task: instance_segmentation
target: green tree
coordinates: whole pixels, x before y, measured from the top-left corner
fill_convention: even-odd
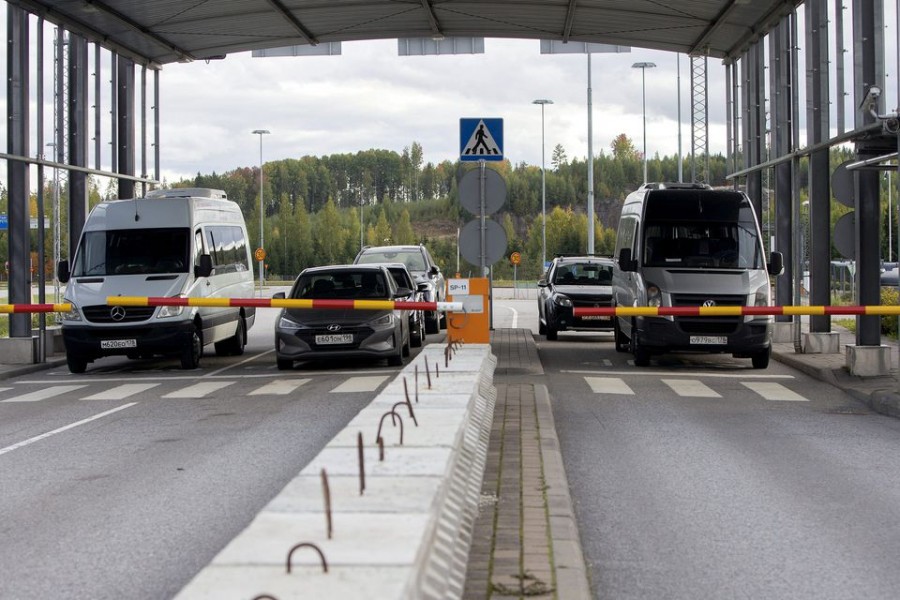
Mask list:
[[[409,211],[404,208],[400,214],[400,218],[394,230],[394,234],[393,238],[396,244],[412,244],[416,243],[416,237],[411,225]]]
[[[554,149],[552,155],[551,164],[554,170],[557,171],[568,163],[566,152],[561,144],[557,144]]]
[[[329,198],[321,211],[317,214],[316,225],[313,235],[316,245],[317,258],[324,264],[334,264],[345,262],[346,244],[346,233],[342,226],[341,217],[333,200]]]

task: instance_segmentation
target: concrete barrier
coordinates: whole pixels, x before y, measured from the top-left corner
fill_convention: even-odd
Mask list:
[[[444,344],[430,344],[295,477],[175,598],[182,599],[248,599],[266,595],[281,600],[291,598],[428,599],[462,597],[467,560],[485,465],[496,394],[492,379],[496,363],[488,344],[460,346],[446,365]],[[331,502],[332,538],[328,539],[322,471],[326,471]],[[364,441],[365,489],[361,495],[357,439],[361,432]],[[321,550],[329,566],[326,574],[315,549],[306,546],[295,549],[288,574],[288,553],[300,543],[311,543]],[[380,423],[385,459],[380,462],[376,436]],[[417,426],[405,405],[404,378]],[[428,389],[426,362],[432,379]]]

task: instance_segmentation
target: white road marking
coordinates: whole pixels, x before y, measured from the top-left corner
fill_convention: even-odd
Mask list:
[[[663,379],[662,382],[669,386],[677,395],[685,397],[694,397],[721,398],[721,395],[717,393],[697,379]]]
[[[342,383],[335,388],[331,390],[331,393],[366,392],[374,391],[389,377],[386,375],[383,376],[352,377]]]
[[[136,383],[134,384],[126,384],[120,385],[105,391],[101,392],[82,398],[82,400],[121,400],[148,390],[159,385],[159,383]]]
[[[252,396],[259,395],[288,395],[302,385],[307,383],[312,380],[307,378],[305,379],[281,379],[270,382],[263,386],[247,394]]]
[[[809,400],[778,383],[770,382],[740,382],[745,386],[758,394],[767,400],[774,401],[796,401],[807,402]]]
[[[0,387],[0,392],[2,392],[14,389],[15,388],[9,387]]]
[[[101,418],[129,407],[136,405],[138,403],[134,402],[97,414],[93,416],[28,439],[4,448],[0,448],[0,455],[4,454],[33,443],[47,438],[51,436]]]
[[[584,377],[585,380],[591,388],[594,393],[614,394],[623,395],[634,395],[634,391],[620,378],[606,377]]]
[[[738,370],[725,373],[703,372],[679,372],[663,371],[659,372],[644,370],[637,368],[635,370],[617,371],[575,370],[560,370],[560,373],[568,373],[588,375],[594,374],[599,375],[613,375],[642,377],[651,376],[676,377],[699,377],[739,379],[794,379],[795,377],[791,375],[779,374],[769,374],[743,373]]]
[[[63,385],[59,386],[52,386],[39,390],[1,401],[0,402],[30,402],[39,401],[51,398],[85,387],[85,385]]]
[[[201,398],[206,396],[211,393],[229,386],[235,383],[234,381],[216,381],[212,382],[201,382],[162,396],[162,398]]]

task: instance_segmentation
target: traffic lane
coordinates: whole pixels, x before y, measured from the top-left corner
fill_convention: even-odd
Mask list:
[[[583,343],[564,343],[540,349],[554,408],[554,415],[596,597],[632,598],[765,597],[796,598],[863,597],[894,598],[900,582],[894,558],[900,550],[900,530],[894,525],[900,515],[900,466],[890,459],[900,450],[899,421],[872,414],[842,392],[783,366],[764,370],[771,375],[791,375],[792,380],[778,382],[807,396],[809,402],[775,402],[762,399],[742,384],[742,376],[760,374],[756,369],[726,368],[727,358],[719,356],[708,371],[651,362],[650,369],[623,368],[613,349],[597,349],[598,355],[614,363],[606,372],[618,371],[635,395],[594,394],[582,377],[564,371],[584,354]],[[701,379],[722,398],[680,397],[662,379]]]
[[[370,399],[375,393],[330,393],[335,384],[331,377],[317,377],[302,386],[304,393],[285,398],[246,395],[258,381],[241,381],[214,396],[200,399],[159,398],[159,392],[147,392],[129,399],[137,404],[101,420],[0,456],[2,479],[0,514],[4,514],[0,557],[0,597],[143,598],[171,597],[260,511]],[[97,410],[115,403],[96,400]]]

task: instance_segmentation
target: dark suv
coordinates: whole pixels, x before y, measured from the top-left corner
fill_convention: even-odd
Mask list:
[[[425,246],[421,245],[372,246],[363,248],[354,259],[354,264],[389,263],[404,263],[415,279],[418,287],[423,290],[423,300],[427,302],[443,302],[445,297],[445,278]],[[445,324],[445,317],[437,311],[426,311],[425,316],[426,334],[438,333]],[[421,286],[424,282],[428,286]]]
[[[547,340],[556,340],[558,331],[568,330],[587,331],[611,331],[613,327],[612,317],[589,316],[585,317],[573,317],[573,307],[607,307],[612,305],[612,293],[611,288],[613,261],[610,257],[591,256],[555,257],[544,276],[538,281],[539,291],[538,301],[539,323],[539,333],[546,335]]]

